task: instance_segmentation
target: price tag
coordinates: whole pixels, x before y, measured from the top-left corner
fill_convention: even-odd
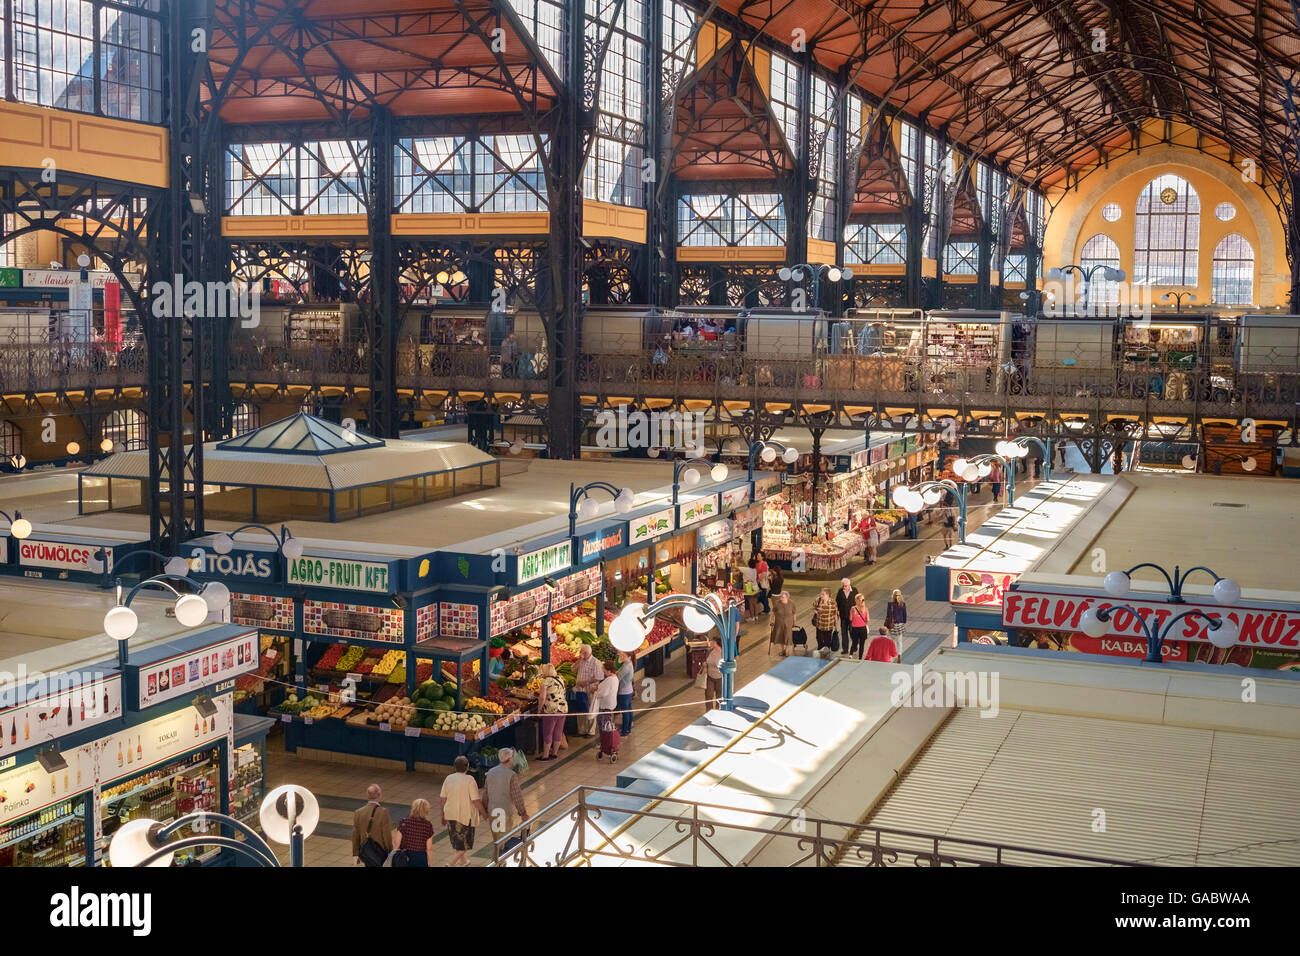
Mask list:
[[[362,679],[362,675],[358,673],[349,672],[347,675],[347,680],[357,683]]]
[[[380,730],[386,732],[391,731],[391,724],[385,720],[378,725]]]
[[[421,736],[421,729],[417,727],[406,726],[404,733],[408,737],[417,737]]]
[[[463,733],[458,732],[454,734],[454,740],[459,743],[465,742],[467,738]]]
[[[268,649],[263,653],[273,661],[278,658],[279,655],[277,650],[273,647]]]
[[[323,683],[316,685],[319,691],[328,693],[330,689],[330,685],[327,683]]]
[[[280,715],[281,722],[286,723],[292,723],[292,717],[289,713],[285,713]]]
[[[309,716],[305,716],[303,719],[305,725],[311,725],[315,722],[313,718]]]
[[[294,652],[295,656],[300,657],[302,656],[303,643],[301,639],[294,639]]]
[[[476,735],[475,739],[479,741],[483,740],[488,735],[488,731],[479,731]]]

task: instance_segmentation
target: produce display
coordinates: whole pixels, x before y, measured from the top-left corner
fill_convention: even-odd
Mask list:
[[[405,652],[401,650],[390,650],[385,652],[379,661],[373,666],[371,673],[378,676],[389,676],[401,665],[404,680],[404,670]]]
[[[284,713],[305,713],[318,707],[324,703],[323,698],[317,695],[309,694],[300,699],[296,693],[290,693],[278,706],[278,710]]]
[[[504,713],[504,708],[498,703],[479,697],[471,697],[465,703],[465,710],[470,713],[478,712],[486,714],[500,715]]]
[[[335,669],[339,660],[347,649],[346,645],[334,644],[328,647],[317,663],[318,667],[326,669]]]
[[[345,651],[337,661],[334,667],[335,670],[347,672],[351,671],[355,672],[356,667],[361,661],[365,653],[364,649],[358,646],[348,646]]]
[[[488,726],[483,717],[477,714],[453,713],[447,712],[438,714],[429,726],[430,729],[440,733],[454,733],[471,734],[486,730]]]
[[[381,723],[386,722],[390,724],[393,729],[400,730],[415,720],[417,716],[417,708],[412,699],[404,697],[396,697],[378,705],[373,714],[374,721]]]

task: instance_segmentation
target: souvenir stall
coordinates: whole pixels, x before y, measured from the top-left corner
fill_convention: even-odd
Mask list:
[[[1147,385],[1152,396],[1175,401],[1192,399],[1188,373],[1204,366],[1209,353],[1210,337],[1209,332],[1210,314],[1184,314],[1155,315],[1139,320],[1124,320],[1120,350],[1123,370],[1132,373],[1147,373]]]
[[[949,312],[930,312],[926,317],[920,352],[916,357],[920,364],[922,390],[959,392],[993,390],[1001,393],[1009,383],[1007,368],[1010,364],[1013,322],[1009,313],[957,310]]]

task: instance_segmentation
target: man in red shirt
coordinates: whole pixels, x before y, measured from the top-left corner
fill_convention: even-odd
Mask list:
[[[877,635],[868,644],[864,660],[892,663],[899,662],[899,654],[897,646],[889,636],[887,629],[882,626]]]

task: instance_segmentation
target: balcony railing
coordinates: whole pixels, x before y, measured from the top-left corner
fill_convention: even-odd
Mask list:
[[[1046,866],[1142,866],[1146,864],[876,827],[754,809],[744,809],[667,797],[642,797],[625,790],[582,786],[567,793],[515,829],[496,838],[493,848],[493,866],[546,867],[646,864],[678,867],[768,865],[797,867],[867,866],[871,867]]]

